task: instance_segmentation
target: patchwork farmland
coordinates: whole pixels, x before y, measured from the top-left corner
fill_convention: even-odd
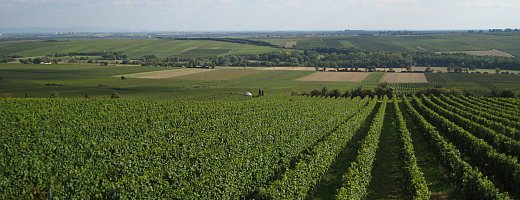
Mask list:
[[[355,36],[311,33],[271,33],[247,32],[227,37],[212,35],[202,38],[196,32],[194,37],[176,38],[169,33],[151,33],[145,37],[67,38],[46,35],[45,39],[17,36],[13,39],[0,38],[0,171],[0,199],[520,199],[520,111],[520,88],[518,34],[493,34],[475,33],[368,36]]]
[[[273,51],[273,48],[216,41],[194,40],[164,40],[150,39],[130,40],[118,39],[108,40],[82,39],[80,40],[42,41],[41,40],[19,41],[7,41],[9,42],[0,41],[0,53],[8,53],[21,56],[45,56],[51,54],[58,53],[65,54],[73,52],[78,53],[101,52],[125,52],[130,58],[137,59],[145,55],[155,55],[159,57],[165,57],[174,55],[188,57],[201,57],[236,54],[261,53]]]
[[[284,46],[287,41],[297,42],[296,48],[303,49],[309,49],[326,47],[329,48],[355,48],[373,51],[381,50],[390,51],[416,51],[449,52],[458,51],[463,52],[465,51],[471,54],[486,55],[496,55],[505,56],[509,54],[520,58],[520,36],[517,34],[499,36],[482,34],[457,34],[455,35],[435,35],[413,36],[391,36],[387,37],[359,36],[329,37],[325,38],[321,37],[310,38],[264,39],[258,39],[264,41],[271,42],[276,45]],[[498,51],[506,53],[498,53]]]

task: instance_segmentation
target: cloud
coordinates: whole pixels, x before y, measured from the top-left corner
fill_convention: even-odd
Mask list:
[[[516,0],[465,0],[463,1],[459,0],[458,3],[463,5],[466,6],[485,7],[497,7],[514,6],[518,6],[520,5],[520,1]]]
[[[80,4],[84,6],[88,6],[89,4],[100,5],[113,5],[136,6],[187,6],[194,5],[215,4],[219,4],[232,2],[234,0],[86,0],[88,1],[82,0],[4,0],[4,4],[15,6],[25,7],[37,5],[50,5],[69,6],[76,5]]]

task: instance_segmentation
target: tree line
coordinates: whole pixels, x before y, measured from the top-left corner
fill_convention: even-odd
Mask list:
[[[377,87],[374,89],[359,87],[355,89],[347,90],[343,92],[341,90],[337,89],[330,90],[325,87],[324,86],[321,90],[315,89],[311,91],[293,92],[292,91],[291,96],[299,96],[318,97],[341,98],[369,97],[371,98],[384,96],[385,95],[391,98],[396,94],[393,88],[389,87],[387,83],[379,83]],[[444,88],[441,86],[434,86],[436,87],[423,89],[413,93],[404,94],[410,96],[415,95],[419,96],[424,95],[433,95],[437,96],[442,95],[453,95],[457,96],[462,95],[469,96],[473,95],[471,93],[454,88]],[[508,98],[514,98],[520,95],[509,89],[505,89],[493,87],[490,92],[487,96],[491,97]]]
[[[0,53],[0,63],[5,63],[15,61],[15,57],[16,58],[19,56],[14,56],[6,54]]]
[[[102,60],[122,60],[129,59],[129,57],[123,52],[72,52],[68,53],[56,53],[47,55],[47,57],[52,57],[54,58],[59,57],[63,57],[67,56],[72,57],[79,56],[83,57],[84,56],[97,56],[101,57]]]
[[[381,97],[386,96],[391,99],[394,95],[394,90],[389,87],[387,83],[379,83],[376,89],[372,89],[360,87],[355,89],[347,90],[343,92],[341,90],[337,89],[330,90],[325,87],[324,86],[321,90],[315,89],[309,92],[304,91],[302,92],[292,92],[291,96],[298,96],[319,97],[342,98],[349,98],[362,97],[360,98],[368,97],[372,98],[377,97]]]
[[[197,58],[177,56],[172,56],[161,58],[154,55],[146,55],[137,59],[131,59],[123,52],[102,52],[55,54],[51,54],[46,57],[38,59],[49,60],[53,60],[65,56],[83,56],[79,58],[72,58],[70,59],[88,60],[92,60],[91,56],[99,57],[100,60],[114,60],[119,61],[123,64],[139,64],[143,66],[199,67],[235,66],[313,66],[323,70],[332,69],[343,70],[347,68],[356,70],[363,69],[371,72],[377,68],[386,68],[390,69],[397,68],[410,68],[414,66],[439,67],[449,67],[450,71],[457,72],[462,72],[478,68],[485,69],[493,69],[497,68],[511,70],[520,70],[520,59],[513,57],[478,56],[461,53],[410,52],[368,51],[353,49],[343,49],[319,48],[314,50],[294,51],[276,51],[259,54],[231,55],[212,57],[199,57]],[[25,60],[19,60],[23,63],[32,63],[31,61]],[[0,59],[6,60],[8,57],[0,55]]]
[[[372,70],[376,68],[402,68],[414,66],[441,67],[449,67],[455,72],[462,72],[464,68],[471,69],[481,68],[484,69],[493,69],[498,68],[512,70],[520,70],[520,59],[512,57],[475,56],[459,53],[408,52],[363,51],[354,50],[317,49],[319,50],[313,50],[282,52],[272,52],[260,54],[236,55],[232,55],[204,58],[189,58],[173,56],[163,58],[159,58],[153,55],[143,56],[140,60],[141,65],[176,66],[196,67],[197,66],[313,66],[326,69],[334,68],[338,69],[347,68],[363,68]]]

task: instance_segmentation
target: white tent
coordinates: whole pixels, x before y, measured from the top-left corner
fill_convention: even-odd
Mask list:
[[[245,92],[243,96],[252,97],[253,97],[253,94],[250,92]]]

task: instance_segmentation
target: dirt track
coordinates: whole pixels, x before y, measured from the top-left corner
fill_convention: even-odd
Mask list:
[[[261,67],[263,68],[258,68],[258,70],[273,70],[290,71],[316,71],[316,68],[314,67]]]
[[[189,69],[182,69],[166,70],[147,72],[137,73],[125,75],[125,76],[133,78],[138,78],[157,79],[162,79],[175,77],[194,74],[208,72],[215,70],[213,69],[195,69],[191,68]]]
[[[514,57],[511,54],[501,51],[494,49],[493,50],[483,51],[465,51],[463,52],[470,55],[481,56],[489,56],[506,57]]]

